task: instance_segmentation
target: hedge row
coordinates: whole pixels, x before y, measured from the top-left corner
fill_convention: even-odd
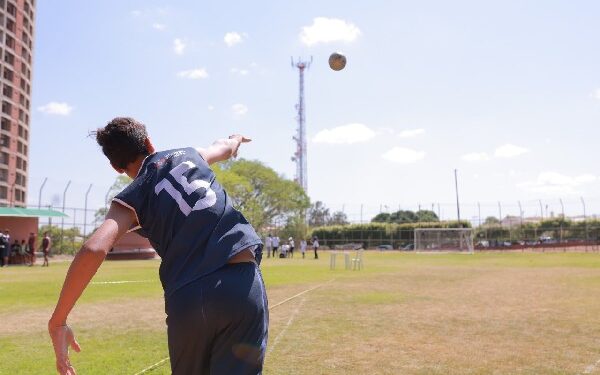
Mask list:
[[[381,245],[391,245],[396,248],[406,245],[414,241],[414,230],[418,228],[461,228],[470,227],[470,223],[462,221],[446,221],[442,222],[428,222],[396,224],[390,223],[378,223],[356,224],[320,227],[312,229],[311,233],[311,237],[319,237],[320,244],[331,247],[351,243],[360,243],[368,248],[372,248]]]

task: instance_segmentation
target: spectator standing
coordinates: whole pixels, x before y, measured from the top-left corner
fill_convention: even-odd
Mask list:
[[[276,236],[272,238],[272,241],[273,251],[272,255],[275,259],[277,251],[279,247],[280,240],[278,236]]]
[[[30,266],[32,266],[34,265],[36,260],[35,256],[35,252],[36,246],[35,247],[36,238],[35,234],[33,233],[34,232],[30,233],[28,240],[28,245],[31,258],[30,262]]]
[[[295,250],[295,245],[293,237],[289,237],[288,241],[289,245],[289,254],[291,258],[293,258],[294,248]]]
[[[44,237],[42,240],[42,244],[41,248],[44,256],[44,261],[42,267],[45,266],[49,267],[48,257],[51,247],[51,239],[49,235],[49,231],[44,233]]]
[[[16,263],[16,258],[21,252],[21,247],[19,242],[16,238],[11,246],[11,256],[13,259],[13,263]]]
[[[312,240],[312,244],[314,252],[314,259],[318,259],[318,250],[319,246],[318,237],[314,236]]]
[[[0,233],[0,257],[2,261],[2,266],[7,268],[8,264],[9,257],[10,251],[10,244],[9,240],[8,229],[6,229],[4,234]]]
[[[300,242],[300,249],[302,256],[303,260],[305,257],[305,253],[307,246],[307,241],[304,239],[303,238]]]
[[[265,245],[267,252],[267,257],[268,259],[271,255],[272,243],[273,238],[272,238],[271,234],[268,234],[265,241]]]

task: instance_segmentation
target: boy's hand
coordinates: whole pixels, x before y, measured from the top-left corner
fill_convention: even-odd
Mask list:
[[[78,353],[81,350],[79,345],[75,339],[72,329],[67,325],[55,325],[49,324],[49,331],[52,341],[56,358],[56,367],[59,374],[64,375],[76,375],[76,372],[74,368],[70,363],[69,356],[69,346]]]
[[[232,154],[233,157],[237,157],[238,150],[240,145],[243,143],[247,143],[251,141],[251,139],[239,134],[235,134],[228,137],[231,139],[237,141],[237,144],[234,148]]]

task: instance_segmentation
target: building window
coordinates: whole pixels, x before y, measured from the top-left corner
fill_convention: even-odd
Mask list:
[[[14,33],[15,31],[15,22],[13,20],[9,19],[6,20],[6,25],[7,29]]]
[[[20,141],[18,141],[17,144],[17,150],[19,153],[23,153],[23,143]]]
[[[13,71],[5,67],[4,70],[3,75],[4,79],[11,81],[13,81],[14,75]]]
[[[0,169],[0,181],[4,182],[8,182],[8,170],[6,169]]]
[[[20,137],[24,137],[24,127],[20,125],[18,127],[18,134]]]
[[[5,84],[2,91],[4,96],[11,98],[12,98],[13,94],[13,90],[12,86],[8,85]]]
[[[26,145],[24,145],[23,148],[24,149],[23,154],[27,155],[28,153],[28,146]]]
[[[20,94],[19,97],[19,101],[21,105],[25,106],[25,96],[22,94]]]
[[[7,198],[7,190],[8,190],[6,186],[0,186],[0,199],[2,199],[6,200]]]
[[[23,110],[21,109],[19,109],[19,112],[18,117],[20,121],[24,121],[25,120],[24,115],[25,115]]]
[[[9,119],[2,117],[0,121],[1,127],[2,130],[9,131],[11,130],[11,123]]]
[[[26,88],[26,83],[24,79],[22,77],[20,80],[20,86],[22,90],[25,90]]]
[[[20,169],[22,169],[22,167],[23,159],[17,156],[16,163],[16,167]]]
[[[7,51],[5,51],[4,56],[4,61],[12,66],[13,64],[14,66],[14,55]]]
[[[9,154],[6,152],[1,152],[0,155],[0,163],[6,165],[8,165],[9,161]]]
[[[7,12],[13,16],[14,17],[16,17],[17,10],[15,5],[11,2],[8,2],[7,8]]]
[[[2,112],[6,114],[11,115],[12,109],[12,107],[10,103],[2,101]]]
[[[8,135],[2,134],[0,136],[0,145],[3,147],[7,147],[7,149],[10,145],[10,138]]]
[[[23,160],[23,165],[22,170],[26,172],[27,170],[27,161],[25,160]]]
[[[15,48],[15,39],[11,37],[11,36],[7,34],[5,37],[5,45],[6,45],[14,50]]]

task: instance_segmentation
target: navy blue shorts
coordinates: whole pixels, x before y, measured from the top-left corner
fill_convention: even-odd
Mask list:
[[[176,291],[166,302],[168,333],[168,342],[172,374],[261,374],[267,344],[268,328],[268,305],[263,280],[258,266],[253,263],[226,264],[220,269]]]

